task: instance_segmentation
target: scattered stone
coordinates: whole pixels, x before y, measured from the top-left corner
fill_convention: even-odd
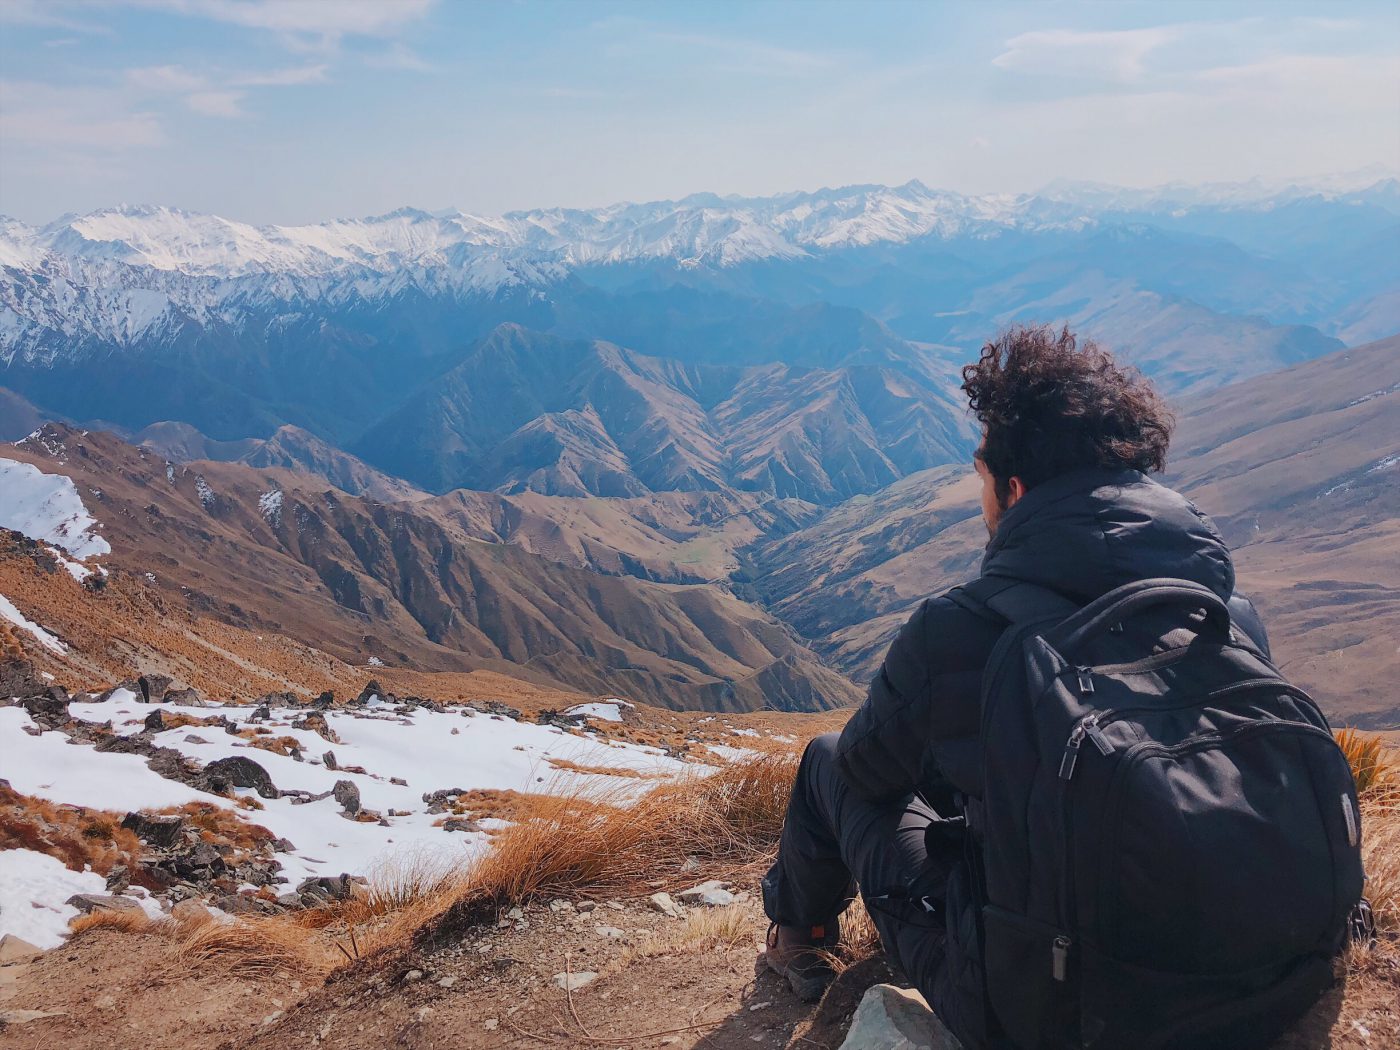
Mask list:
[[[680,870],[683,873],[689,873],[699,869],[701,865],[697,857],[689,856],[682,864]]]
[[[322,756],[323,765],[329,770],[333,771],[337,769],[337,761],[333,752],[329,750]]]
[[[577,904],[576,907],[579,912],[585,913],[592,912],[596,907],[596,903],[591,901],[582,901]]]
[[[390,783],[399,786],[408,786],[405,779],[398,777],[390,777]]]
[[[570,991],[576,991],[597,979],[598,973],[591,971],[578,971],[570,973],[561,973],[554,975],[554,982],[561,990]]]
[[[42,949],[12,934],[5,934],[0,940],[0,965],[7,965],[27,961],[37,957],[42,954]]]
[[[143,674],[136,681],[137,690],[140,694],[143,703],[162,703],[166,698],[167,692],[175,680],[169,676],[161,674]]]
[[[130,877],[128,867],[123,864],[116,864],[106,878],[105,888],[110,893],[121,893],[130,885]]]
[[[879,983],[868,989],[853,1016],[851,1026],[840,1050],[867,1050],[876,1046],[888,1050],[962,1050],[961,1045],[937,1018],[917,991]]]
[[[458,979],[456,976],[446,976],[437,981],[438,986],[448,990],[457,983]]]
[[[684,917],[684,911],[667,892],[658,892],[651,895],[648,899],[648,906],[653,910],[673,918],[679,919]]]
[[[625,910],[624,905],[615,900],[611,900],[604,902],[604,906],[617,911],[621,911]]]
[[[266,770],[255,761],[244,756],[232,756],[214,761],[204,768],[204,780],[215,793],[224,793],[233,787],[253,788],[262,798],[274,799],[279,797],[279,793]]]
[[[143,727],[145,731],[152,732],[162,732],[166,729],[162,709],[156,708],[148,713],[143,722]]]
[[[338,780],[335,784],[333,790],[334,798],[344,809],[347,813],[354,815],[359,813],[361,806],[359,788],[350,780]]]
[[[75,894],[64,903],[75,908],[84,915],[98,910],[125,911],[142,911],[140,904],[131,898],[117,895],[93,894]]]
[[[403,976],[402,981],[405,983],[411,983],[423,978],[424,972],[419,969],[409,969]]]
[[[549,907],[551,911],[557,913],[574,911],[574,906],[570,901],[562,899],[555,899],[550,902]]]
[[[182,817],[169,815],[148,815],[137,812],[128,812],[122,823],[122,827],[133,832],[144,844],[163,849],[169,849],[175,845],[185,827],[185,822]]]
[[[328,690],[321,693],[312,704],[318,710],[326,710],[334,707],[334,695],[333,691]]]
[[[193,923],[207,921],[212,918],[212,913],[199,901],[192,899],[185,899],[175,903],[171,910],[171,916],[180,922]]]
[[[50,686],[46,688],[41,687],[37,692],[20,700],[20,704],[37,724],[46,729],[55,729],[69,722],[68,705],[71,701],[67,691],[60,686]]]
[[[603,925],[595,926],[595,933],[600,937],[607,939],[622,939],[625,935],[623,930],[615,927]]]
[[[516,906],[510,909],[506,914],[506,916],[509,920],[516,921],[521,921],[524,917],[522,907]]]
[[[691,906],[722,907],[735,903],[735,894],[728,888],[730,884],[724,883],[717,880],[710,880],[678,893],[676,899],[683,904]]]
[[[450,817],[445,820],[443,826],[444,830],[450,832],[479,832],[483,830],[478,822],[468,818]]]
[[[495,1031],[499,1025],[499,1020],[496,1018],[488,1018],[483,1023],[483,1028],[487,1031]]]
[[[170,689],[165,693],[164,700],[166,704],[177,706],[199,707],[204,705],[197,691],[190,687]]]

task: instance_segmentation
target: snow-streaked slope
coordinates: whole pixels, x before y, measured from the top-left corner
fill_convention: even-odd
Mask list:
[[[51,651],[62,654],[67,652],[67,647],[56,637],[24,616],[5,595],[0,594],[0,618],[9,622],[27,633]]]
[[[98,523],[88,511],[71,478],[60,474],[46,474],[33,465],[0,457],[0,527],[20,532],[32,539],[57,546],[79,560],[111,553],[110,545],[97,531]]]
[[[140,755],[98,751],[57,731],[40,732],[23,708],[0,706],[0,774],[17,792],[60,803],[120,812],[178,806],[195,801],[213,803],[292,842],[292,851],[279,854],[286,891],[308,876],[373,875],[393,859],[409,855],[440,866],[464,863],[488,845],[485,832],[446,831],[422,796],[445,789],[489,789],[546,792],[600,787],[619,799],[648,789],[657,779],[683,772],[705,772],[707,767],[679,762],[655,748],[616,742],[456,706],[443,711],[401,708],[373,698],[365,709],[324,711],[337,743],[290,724],[301,711],[277,710],[267,722],[254,723],[255,709],[247,706],[177,708],[195,717],[225,717],[241,726],[263,725],[278,737],[294,737],[304,753],[304,761],[258,748],[216,726],[185,726],[154,734],[155,746],[173,748],[203,764],[239,754],[260,763],[280,791],[328,792],[342,779],[356,784],[363,807],[385,815],[384,823],[348,820],[333,797],[296,805],[290,797],[258,799],[261,808],[251,813],[236,806],[236,800],[202,792],[153,772]],[[0,932],[60,931],[72,911],[61,906],[72,892],[102,892],[102,879],[75,873],[61,877],[21,856],[0,865],[21,883],[13,892],[44,914],[39,925],[15,924],[8,906],[0,910]],[[104,701],[72,703],[69,713],[82,722],[109,723],[120,736],[139,732],[152,706],[141,703],[130,690],[119,689]],[[571,773],[569,765],[641,772],[642,777]],[[333,751],[338,769],[327,767],[322,756]],[[617,702],[599,706],[616,713]]]

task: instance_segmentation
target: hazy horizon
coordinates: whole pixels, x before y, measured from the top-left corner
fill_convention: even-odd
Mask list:
[[[875,5],[770,3],[708,6],[530,3],[484,6],[405,0],[399,3],[274,3],[257,0],[112,0],[101,3],[7,1],[0,5],[0,212],[35,224],[124,202],[167,205],[255,224],[305,224],[414,207],[495,215],[521,210],[677,199],[702,192],[751,197],[860,184],[902,185],[910,180],[970,195],[1031,192],[1062,178],[1139,188],[1168,184],[1300,179],[1376,166],[1400,170],[1400,6],[1387,3],[1216,4]]]

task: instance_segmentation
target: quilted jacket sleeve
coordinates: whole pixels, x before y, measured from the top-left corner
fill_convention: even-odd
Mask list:
[[[852,789],[862,797],[876,801],[899,797],[919,789],[937,792],[947,781],[932,753],[948,753],[948,746],[964,740],[976,741],[982,669],[1000,630],[941,596],[921,603],[894,640],[865,700],[843,730],[838,747],[838,766]]]

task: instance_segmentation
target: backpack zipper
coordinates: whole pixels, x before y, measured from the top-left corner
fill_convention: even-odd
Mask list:
[[[1258,689],[1271,688],[1304,701],[1312,710],[1317,711],[1315,702],[1302,690],[1287,683],[1262,678],[1234,684],[1213,691],[1188,703],[1164,706],[1141,705],[1127,708],[1103,710],[1089,713],[1076,722],[1066,742],[1059,773],[1061,779],[1068,781],[1073,777],[1083,739],[1088,736],[1102,755],[1107,756],[1115,752],[1115,747],[1102,728],[1129,713],[1183,710],[1204,705],[1227,695]],[[1075,668],[1082,685],[1083,677],[1093,670],[1088,668]],[[1312,724],[1279,719],[1293,724],[1304,725]]]

